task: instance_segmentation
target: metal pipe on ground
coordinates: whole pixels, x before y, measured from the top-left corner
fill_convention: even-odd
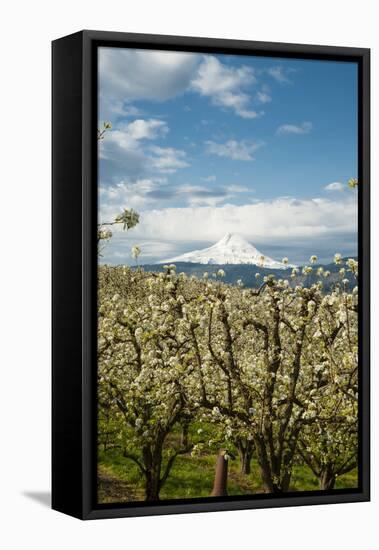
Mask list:
[[[210,496],[228,496],[227,489],[228,467],[228,460],[230,457],[226,450],[221,450],[217,458],[216,465],[215,475],[213,489]]]

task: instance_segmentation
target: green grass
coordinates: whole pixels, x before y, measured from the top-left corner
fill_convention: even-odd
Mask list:
[[[212,490],[214,478],[217,451],[203,451],[199,456],[183,455],[178,456],[167,480],[160,492],[160,499],[194,498],[209,497]],[[114,495],[110,482],[106,492],[99,490],[99,498],[103,502],[114,502],[120,499],[119,494],[128,487],[128,497],[124,500],[144,500],[144,478],[136,464],[120,455],[119,451],[115,450],[105,452],[99,449],[98,460],[100,474],[113,481]],[[259,468],[257,462],[254,458],[251,462],[251,474],[245,475],[240,473],[240,464],[236,450],[231,449],[237,458],[228,462],[228,495],[243,495],[254,494],[263,492]],[[290,489],[294,491],[319,490],[318,480],[306,465],[294,465]],[[190,425],[189,434],[191,442],[196,443],[209,440],[213,434],[213,425],[206,423],[197,422]],[[335,488],[353,488],[357,486],[357,469],[337,478]],[[180,432],[177,428],[167,439],[166,443],[168,447],[178,448]],[[200,427],[203,431],[201,435],[197,434]]]
[[[216,458],[215,454],[204,454],[199,456],[183,455],[177,458],[168,478],[160,493],[161,499],[191,498],[206,497],[210,495],[213,485]],[[99,472],[103,475],[112,476],[116,488],[118,480],[127,484],[134,500],[144,500],[144,480],[137,466],[131,461],[124,458],[114,451],[109,452],[99,451]],[[245,495],[263,492],[258,466],[256,460],[251,461],[251,474],[245,476],[239,472],[240,464],[238,458],[229,462],[228,489],[228,495]],[[308,467],[303,465],[295,465],[293,472],[291,490],[297,491],[318,490],[318,481]],[[357,486],[357,471],[355,470],[337,479],[336,488],[352,488]],[[100,491],[99,496],[102,501],[115,502],[110,492],[107,496],[102,496]],[[115,491],[118,495],[120,491]]]
[[[291,489],[296,491],[315,490],[319,490],[318,481],[310,469],[306,466],[300,465],[296,465],[293,470]],[[337,478],[335,485],[335,489],[350,488],[358,487],[358,473],[357,469],[352,470],[352,471]]]

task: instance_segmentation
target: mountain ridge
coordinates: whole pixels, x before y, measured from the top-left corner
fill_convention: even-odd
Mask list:
[[[313,265],[312,273],[308,275],[304,275],[300,267],[298,275],[294,278],[291,278],[292,267],[287,268],[287,270],[279,269],[278,270],[245,264],[210,265],[198,264],[187,262],[176,262],[177,274],[183,272],[189,277],[193,276],[199,279],[203,279],[204,272],[207,272],[210,278],[217,274],[218,270],[222,269],[226,275],[222,279],[223,283],[235,285],[241,281],[246,288],[258,288],[266,275],[273,275],[277,278],[289,279],[291,287],[300,284],[308,287],[322,279],[324,292],[331,290],[335,284],[342,280],[339,271],[342,265],[338,265],[333,262]],[[148,272],[153,272],[157,273],[166,271],[163,263],[161,264],[145,264],[141,266],[133,266],[132,269],[143,269]],[[353,275],[347,270],[345,277],[349,282],[349,289],[357,284]],[[330,271],[331,275],[326,278],[320,278],[317,274],[317,270],[320,266],[326,271]],[[342,257],[342,263],[345,264],[348,257]],[[257,280],[255,276],[256,272],[260,274]]]

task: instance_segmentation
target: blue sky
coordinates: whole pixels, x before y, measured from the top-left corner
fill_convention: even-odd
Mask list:
[[[352,63],[139,50],[101,48],[99,56],[99,123],[105,120],[112,122],[112,129],[99,145],[100,221],[108,221],[124,207],[134,207],[141,215],[141,224],[128,233],[117,231],[105,250],[102,261],[109,263],[132,263],[130,249],[135,243],[142,247],[141,263],[149,263],[212,244],[229,231],[241,234],[266,254],[279,259],[285,255],[296,263],[304,263],[314,252],[326,263],[336,251],[346,255],[356,255],[357,201],[356,192],[347,187],[347,179],[357,176],[357,66]]]

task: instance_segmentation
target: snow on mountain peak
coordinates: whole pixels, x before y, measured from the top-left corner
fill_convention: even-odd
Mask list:
[[[230,233],[226,233],[216,244],[216,245],[225,246],[242,245],[249,244],[244,238],[237,234]]]
[[[216,264],[220,265],[231,264],[250,264],[262,267],[276,269],[285,269],[292,266],[275,260],[264,255],[240,235],[232,233],[227,233],[215,244],[207,248],[186,253],[177,257],[168,259],[157,263],[167,263],[184,262],[204,264]]]

